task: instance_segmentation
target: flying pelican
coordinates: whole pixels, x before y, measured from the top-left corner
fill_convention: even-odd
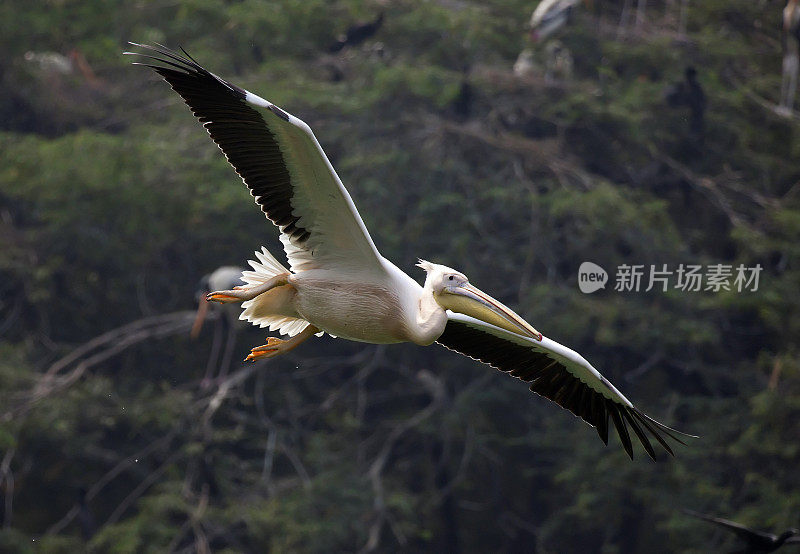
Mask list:
[[[409,342],[424,346],[436,343],[483,362],[530,383],[530,389],[562,406],[594,427],[607,445],[610,417],[629,457],[633,457],[629,425],[651,458],[656,459],[647,432],[672,455],[667,436],[683,444],[679,433],[642,413],[578,353],[546,337],[509,308],[471,284],[463,273],[445,266],[420,260],[418,264],[427,273],[423,287],[378,252],[351,198],[308,125],[272,103],[209,72],[183,51],[183,55],[166,47],[132,44],[151,52],[134,54],[156,61],[134,62],[157,71],[185,101],[246,184],[267,218],[276,225],[291,269],[287,269],[263,247],[242,277],[247,285],[210,293],[207,299],[223,303],[242,302],[243,311],[240,318],[289,336],[287,340],[270,337],[265,345],[253,348],[247,360],[269,358],[291,350],[315,334],[325,333],[350,340],[381,344]]]
[[[727,519],[710,516],[690,510],[684,509],[684,513],[719,526],[726,530],[734,533],[747,544],[746,548],[739,552],[755,554],[758,553],[764,554],[773,552],[785,545],[800,544],[800,530],[796,529],[790,529],[778,535],[771,533],[755,530],[733,521]]]

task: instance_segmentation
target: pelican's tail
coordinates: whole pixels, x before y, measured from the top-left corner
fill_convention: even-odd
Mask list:
[[[253,299],[242,303],[243,310],[239,319],[248,321],[263,328],[268,327],[270,331],[277,331],[282,334],[290,336],[295,336],[306,328],[309,324],[306,320],[283,314],[292,313],[288,301],[291,293],[288,287],[277,287],[262,294]],[[249,260],[252,270],[242,272],[242,279],[248,285],[258,285],[266,282],[277,275],[291,273],[263,246],[261,252],[255,251],[258,261]]]

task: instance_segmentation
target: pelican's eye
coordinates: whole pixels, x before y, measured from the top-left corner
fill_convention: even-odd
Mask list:
[[[452,275],[451,275],[447,278],[451,281],[455,280],[454,279],[454,276]]]

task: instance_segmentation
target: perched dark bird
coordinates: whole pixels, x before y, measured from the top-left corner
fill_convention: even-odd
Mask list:
[[[762,554],[774,552],[785,545],[794,544],[800,544],[800,530],[796,529],[790,529],[778,535],[761,531],[757,531],[735,522],[725,519],[715,517],[684,509],[684,513],[714,524],[734,533],[744,541],[747,545],[743,550],[734,551],[743,554]]]
[[[688,107],[690,110],[690,131],[696,139],[702,140],[704,133],[704,115],[706,107],[706,98],[703,90],[697,79],[697,72],[694,67],[690,66],[685,69],[685,80],[675,83],[666,90],[665,98],[669,106],[674,107]]]
[[[473,88],[469,81],[465,78],[461,83],[458,93],[451,104],[454,114],[460,119],[464,120],[469,118],[471,114],[472,104],[474,96]]]
[[[331,53],[336,53],[348,46],[357,46],[375,34],[383,24],[385,14],[381,12],[376,19],[370,22],[361,22],[349,27],[345,34],[339,36],[337,40],[327,49]]]
[[[466,64],[462,70],[462,75],[461,82],[458,93],[450,103],[450,107],[453,113],[458,119],[463,120],[469,119],[471,115],[474,98],[474,92],[473,87],[470,81],[470,67]]]

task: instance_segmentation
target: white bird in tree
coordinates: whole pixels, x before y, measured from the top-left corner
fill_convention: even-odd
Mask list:
[[[569,22],[573,11],[583,0],[542,0],[533,12],[528,25],[531,41],[536,42],[543,41],[552,35],[558,30]]]
[[[679,433],[642,413],[578,353],[542,335],[515,312],[470,283],[465,274],[445,266],[420,260],[418,264],[427,273],[423,287],[378,252],[351,198],[307,124],[268,101],[207,71],[186,53],[180,54],[166,48],[133,44],[150,52],[139,55],[156,61],[140,63],[157,71],[182,97],[239,174],[265,215],[277,226],[291,268],[285,268],[263,247],[243,276],[246,286],[209,293],[209,301],[243,303],[241,318],[291,337],[286,340],[270,337],[265,345],[253,348],[248,360],[269,358],[291,350],[314,335],[324,333],[351,340],[379,344],[410,342],[427,347],[435,342],[529,382],[531,390],[555,402],[593,426],[607,445],[610,419],[628,455],[632,457],[631,429],[650,457],[655,458],[651,436],[672,454],[667,438],[682,442]]]
[[[216,318],[211,351],[207,364],[206,371],[200,384],[206,385],[210,384],[214,370],[218,368],[219,378],[225,377],[229,369],[236,337],[238,318],[240,311],[235,305],[228,304],[223,306],[217,306]],[[245,284],[242,275],[243,269],[236,266],[222,266],[202,277],[198,287],[197,296],[198,307],[193,325],[190,334],[193,339],[197,339],[210,308],[214,305],[207,300],[208,293],[222,289],[231,289]],[[225,347],[220,359],[220,353],[223,342],[223,334]]]
[[[573,59],[571,52],[560,40],[550,40],[554,35],[571,20],[573,11],[584,0],[542,0],[534,10],[528,24],[529,40],[534,43],[547,42],[545,49],[545,82],[550,84],[569,79],[572,73]],[[519,77],[535,74],[534,50],[526,48],[519,55],[514,65],[514,73]]]

